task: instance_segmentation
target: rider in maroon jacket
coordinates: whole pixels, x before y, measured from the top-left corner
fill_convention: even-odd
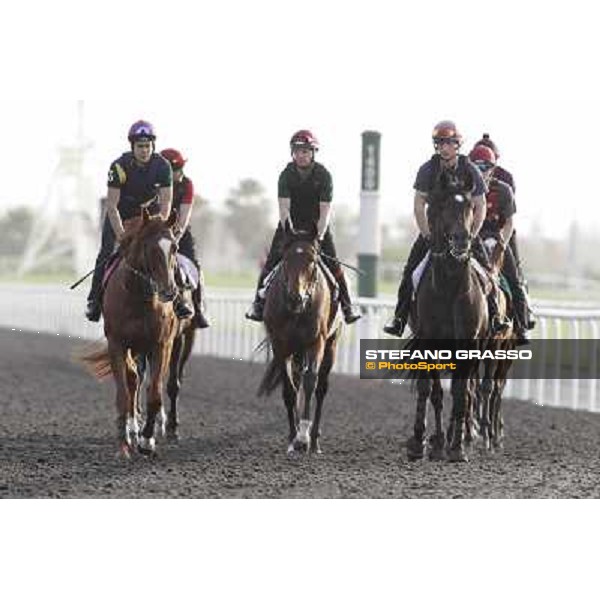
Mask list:
[[[177,211],[177,221],[174,229],[178,240],[178,252],[192,261],[198,269],[199,279],[199,284],[192,292],[195,314],[193,322],[197,328],[208,328],[209,324],[203,312],[203,306],[205,297],[202,271],[196,255],[195,242],[189,225],[194,201],[194,188],[192,180],[184,174],[183,169],[187,161],[179,151],[173,148],[167,148],[160,153],[170,164],[173,174],[173,195],[172,210]]]

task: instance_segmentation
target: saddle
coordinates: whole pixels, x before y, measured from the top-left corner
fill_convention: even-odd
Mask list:
[[[332,298],[332,302],[337,302],[339,295],[339,287],[335,278],[320,256],[318,259],[319,266],[329,286],[330,293]],[[261,299],[264,299],[268,290],[281,267],[281,261],[279,261],[272,270],[268,273],[264,279],[262,287],[258,290],[258,294]]]
[[[176,279],[179,284],[182,288],[194,290],[198,288],[200,277],[199,270],[195,264],[187,257],[181,254],[177,254]],[[106,287],[109,280],[122,260],[122,256],[116,251],[108,260],[105,268],[102,280],[102,292]]]
[[[191,259],[179,253],[177,255],[177,268],[182,287],[194,290],[198,287],[200,279],[199,269]]]
[[[506,292],[511,297],[510,292],[506,278],[501,273],[498,282],[476,259],[472,258],[472,263],[485,294],[487,295],[493,292],[498,296],[500,288]],[[411,276],[413,285],[413,294],[412,299],[415,300],[419,285],[430,263],[431,253],[429,249],[424,257],[414,270]]]

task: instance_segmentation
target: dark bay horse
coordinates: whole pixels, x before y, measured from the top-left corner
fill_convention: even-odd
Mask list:
[[[120,455],[127,458],[138,443],[138,398],[140,383],[136,361],[142,355],[147,356],[149,367],[149,381],[147,391],[147,414],[139,445],[140,452],[151,453],[155,451],[155,426],[164,427],[164,416],[162,401],[165,373],[170,359],[174,340],[178,331],[178,320],[173,311],[172,301],[176,293],[174,270],[177,245],[172,229],[176,219],[175,213],[166,221],[159,216],[153,217],[144,209],[142,218],[131,224],[120,245],[121,260],[108,281],[104,292],[102,309],[107,345],[78,357],[99,379],[112,374],[116,383],[117,421]]]
[[[335,361],[336,345],[342,324],[334,324],[339,302],[332,299],[328,282],[319,262],[319,249],[315,231],[291,233],[287,226],[283,258],[266,293],[264,312],[264,321],[273,356],[258,390],[259,395],[269,395],[278,385],[283,384],[283,397],[289,421],[288,454],[309,451],[320,454],[320,424],[324,398],[328,388],[328,377]],[[311,420],[311,402],[314,393],[316,400],[313,422]]]
[[[488,337],[488,314],[486,292],[471,258],[473,204],[466,190],[471,188],[472,181],[461,181],[453,175],[443,171],[429,199],[428,218],[432,235],[431,264],[422,277],[410,315],[410,325],[415,337],[409,344],[415,350],[421,341],[426,345],[428,339],[451,340],[478,350]],[[442,426],[443,397],[439,371],[417,372],[417,409],[413,436],[408,440],[407,451],[409,459],[422,458],[426,447],[425,431],[427,400],[430,396],[435,414],[435,434],[431,437],[430,459],[443,459],[446,436],[448,440],[447,458],[451,461],[468,461],[465,449],[465,428],[470,436],[478,360],[472,360],[461,365],[461,369],[452,373],[451,395],[453,400],[450,425],[445,437]]]

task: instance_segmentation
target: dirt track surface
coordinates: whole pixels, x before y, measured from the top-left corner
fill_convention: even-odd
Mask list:
[[[279,392],[266,399],[254,396],[265,365],[193,356],[187,370],[180,410],[182,440],[175,446],[159,440],[157,457],[149,459],[137,455],[129,463],[115,458],[116,442],[113,382],[99,384],[69,360],[72,352],[81,342],[66,338],[0,330],[0,497],[301,497],[600,497],[600,415],[544,407],[509,400],[505,402],[506,444],[503,452],[490,455],[475,447],[468,465],[421,461],[413,464],[406,460],[405,443],[412,429],[414,405],[410,391],[399,385],[335,375],[325,402],[321,456],[290,460],[286,455],[287,420]]]

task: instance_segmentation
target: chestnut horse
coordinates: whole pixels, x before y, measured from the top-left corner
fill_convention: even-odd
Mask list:
[[[141,218],[125,229],[130,230],[121,241],[120,250],[121,259],[107,283],[104,293],[102,310],[107,344],[102,349],[88,352],[78,358],[100,379],[112,374],[116,383],[117,423],[120,456],[127,458],[139,442],[140,452],[153,453],[155,449],[155,428],[157,421],[161,430],[165,427],[162,395],[166,370],[170,360],[173,343],[178,331],[178,321],[173,309],[172,301],[176,293],[174,274],[177,246],[172,229],[176,218],[175,213],[166,221],[159,216],[153,217],[144,209]],[[136,361],[142,355],[146,355],[149,366],[149,382],[147,390],[147,414],[141,437],[139,439],[138,412],[138,398],[140,383]]]
[[[334,325],[339,302],[332,297],[326,276],[320,265],[318,242],[316,232],[292,232],[286,225],[286,240],[283,251],[283,258],[268,288],[265,299],[264,322],[272,350],[273,356],[257,393],[269,395],[279,384],[283,383],[283,397],[289,421],[288,455],[309,450],[314,453],[320,453],[320,424],[324,398],[328,389],[328,377],[335,361],[336,345],[341,325]],[[311,402],[314,393],[316,400],[313,422],[311,420]]]

